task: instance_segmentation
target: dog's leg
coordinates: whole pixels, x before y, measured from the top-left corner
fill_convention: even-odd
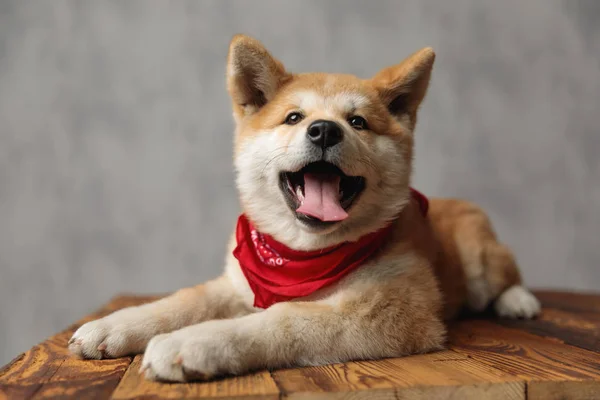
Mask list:
[[[444,341],[444,327],[438,319],[408,298],[396,300],[383,297],[379,301],[369,304],[337,306],[318,303],[279,303],[262,312],[234,319],[206,322],[153,338],[149,344],[143,359],[142,369],[148,379],[174,381],[202,380],[225,374],[243,374],[257,369],[318,365],[355,360],[398,356],[429,351],[441,348]],[[419,296],[415,296],[415,301],[424,302]]]
[[[455,226],[452,235],[460,260],[463,269],[467,296],[466,301],[467,307],[474,311],[483,311],[490,303],[494,303],[495,309],[499,316],[513,318],[531,318],[540,313],[540,304],[533,294],[523,287],[520,273],[513,254],[506,246],[499,242],[489,219],[485,213],[475,205],[465,202],[454,203],[454,208],[450,208],[451,218],[442,219],[446,222],[451,220]]]
[[[217,318],[229,318],[246,314],[252,310],[238,298],[228,278],[224,276],[204,284],[190,288],[183,289],[169,296],[152,303],[120,310],[103,318],[85,324],[76,331],[69,342],[69,350],[74,354],[81,357],[97,359],[104,358],[115,358],[125,355],[143,352],[150,339],[155,335],[169,332],[204,321]]]
[[[490,290],[490,298],[495,300],[494,305],[495,310],[498,316],[508,318],[524,318],[528,319],[533,318],[539,314],[541,310],[540,302],[537,299],[528,289],[523,286],[520,274],[513,255],[507,247],[495,241],[489,241],[485,243],[485,250],[483,259],[485,266],[485,278]]]

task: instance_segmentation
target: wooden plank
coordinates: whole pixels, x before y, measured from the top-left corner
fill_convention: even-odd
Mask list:
[[[600,312],[600,293],[581,293],[567,292],[545,291],[540,290],[534,292],[536,296],[540,301],[544,308],[552,308],[570,312],[587,312],[599,314]]]
[[[243,376],[228,378],[221,380],[203,383],[181,384],[174,384],[154,382],[144,379],[139,373],[142,356],[136,356],[115,391],[112,398],[120,400],[141,398],[164,399],[174,399],[178,398],[193,399],[262,399],[279,399],[280,391],[269,373],[265,371]]]
[[[478,362],[465,355],[451,351],[442,351],[429,354],[367,362],[355,362],[315,367],[281,370],[272,372],[273,377],[287,399],[394,399],[403,398],[418,399],[445,399],[449,398],[472,399],[525,399],[525,382]]]
[[[112,395],[115,399],[148,398],[233,398],[252,399],[256,398],[369,399],[472,399],[502,398],[513,399],[587,399],[600,398],[600,350],[598,340],[600,333],[600,296],[587,294],[536,292],[544,306],[544,312],[537,321],[466,320],[454,323],[450,331],[450,350],[431,354],[368,362],[358,362],[317,367],[264,372],[207,383],[189,384],[163,384],[145,381],[137,374],[141,357],[112,360],[84,361],[70,357],[66,345],[73,331],[81,324],[123,307],[144,303],[159,297],[119,296],[105,307],[18,357],[0,370],[0,399],[57,398],[108,398]]]
[[[496,321],[498,324],[548,338],[558,339],[564,343],[595,352],[600,352],[600,316],[586,313],[572,313],[549,308],[545,308],[537,320],[507,320],[505,319]]]
[[[537,382],[529,387],[527,394],[529,400],[598,400],[600,397],[600,391],[597,381],[565,381],[563,382]]]
[[[80,320],[77,324],[39,344],[20,356],[0,372],[0,398],[53,398],[65,395],[85,398],[90,393],[99,398],[108,398],[121,379],[131,361],[131,356],[114,360],[81,360],[71,356],[67,348],[67,342],[77,327],[86,322],[100,317],[121,308],[151,300],[153,298],[143,297],[120,296],[115,298],[107,305],[100,310]]]
[[[545,397],[535,397],[544,393],[554,392],[557,397],[561,395],[565,398],[571,398],[571,394],[575,395],[574,389],[581,385],[589,390],[595,390],[600,394],[600,357],[596,353],[565,344],[557,340],[545,338],[501,326],[489,321],[478,320],[456,322],[450,331],[450,348],[469,356],[480,362],[527,381],[528,400],[545,399]]]
[[[515,374],[527,380],[573,380],[600,379],[600,357],[595,353],[582,349],[564,344],[557,340],[543,338],[524,332],[504,327],[490,321],[478,320],[456,322],[449,331],[450,348],[488,364],[493,363],[494,367],[511,374]]]

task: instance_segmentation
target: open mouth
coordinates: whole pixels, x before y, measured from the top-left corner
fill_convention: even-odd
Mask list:
[[[365,187],[365,179],[361,177],[355,177],[344,174],[342,170],[333,164],[323,161],[317,161],[309,164],[297,172],[281,172],[280,177],[280,187],[290,208],[296,212],[296,217],[309,225],[316,227],[321,227],[341,221],[348,217],[347,211]]]

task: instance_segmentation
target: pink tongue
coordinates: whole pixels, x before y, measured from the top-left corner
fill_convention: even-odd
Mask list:
[[[345,219],[349,216],[342,207],[339,200],[339,189],[340,177],[336,175],[306,173],[304,176],[304,201],[296,211],[300,213],[314,217],[322,221],[340,221]]]

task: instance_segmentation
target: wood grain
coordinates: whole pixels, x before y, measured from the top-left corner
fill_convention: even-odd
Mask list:
[[[565,311],[577,313],[586,312],[593,313],[597,315],[600,314],[600,294],[596,293],[582,293],[568,292],[546,291],[535,291],[535,294],[542,303],[544,307],[558,309]]]
[[[76,328],[86,322],[100,317],[120,308],[148,301],[153,298],[120,296],[115,298],[106,306],[97,312],[86,317],[64,331],[35,346],[31,349],[14,360],[9,366],[0,371],[0,398],[17,398],[21,399],[36,398],[57,398],[62,396],[88,398],[90,393],[100,397],[109,397],[116,387],[131,361],[130,357],[113,360],[82,360],[72,357],[67,349],[67,343]]]
[[[532,321],[528,320],[500,320],[495,322],[501,325],[548,338],[557,339],[567,344],[595,352],[600,352],[600,318],[592,314],[586,313],[577,314],[549,308],[546,308],[542,314],[538,319]]]
[[[404,398],[429,399],[446,398],[475,399],[524,399],[525,385],[523,381],[483,364],[477,362],[465,355],[451,351],[443,351],[434,353],[403,358],[364,362],[355,362],[315,367],[274,371],[272,375],[287,399],[332,399],[349,398],[356,399],[387,398],[391,399]]]
[[[569,393],[583,381],[589,386],[600,393],[600,356],[596,353],[562,343],[562,341],[551,338],[549,339],[514,329],[503,327],[490,321],[472,320],[455,323],[450,331],[450,348],[471,357],[480,362],[526,381],[529,400],[538,399],[543,400],[545,397],[536,397],[538,393],[553,392],[557,395],[562,394],[566,398],[570,398]],[[560,392],[567,389],[567,393]]]
[[[136,356],[133,362],[114,393],[113,398],[119,400],[143,398],[164,399],[175,399],[179,398],[192,399],[271,399],[279,399],[279,390],[268,372],[259,372],[254,374],[211,382],[188,384],[173,384],[153,382],[144,379],[139,373],[142,356]]]
[[[442,399],[526,399],[530,400],[579,399],[600,399],[600,295],[553,292],[546,291],[537,293],[544,306],[543,316],[533,321],[510,321],[478,317],[453,323],[450,329],[448,350],[430,354],[401,358],[264,372],[206,383],[184,384],[165,384],[149,382],[141,378],[138,373],[141,357],[93,361],[83,361],[69,356],[66,345],[73,331],[81,324],[123,307],[144,303],[159,297],[121,296],[113,299],[108,305],[18,357],[0,370],[0,399],[61,398],[131,399],[136,398],[163,399],[185,398],[234,399]]]
[[[529,386],[527,393],[527,400],[596,400],[600,399],[600,393],[597,381],[572,381],[550,382],[545,382],[541,381]]]

